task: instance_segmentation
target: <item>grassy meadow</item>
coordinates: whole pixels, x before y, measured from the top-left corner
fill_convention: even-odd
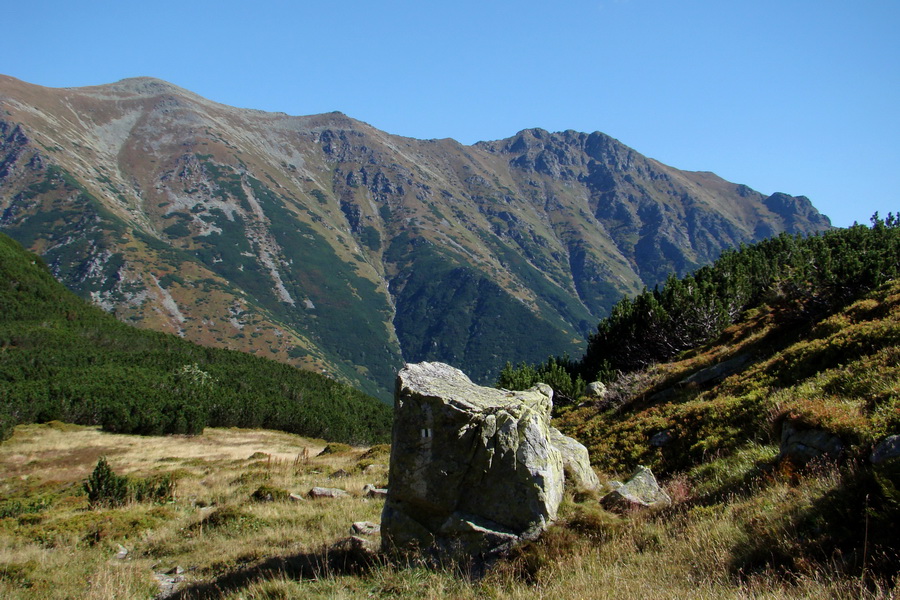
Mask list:
[[[844,485],[842,470],[824,467],[801,473],[761,469],[778,452],[773,446],[751,445],[699,471],[670,478],[666,486],[676,503],[663,511],[617,515],[601,510],[594,495],[568,490],[559,521],[539,541],[524,545],[477,580],[457,569],[388,564],[379,558],[361,562],[332,546],[349,535],[352,521],[379,521],[382,501],[364,496],[363,485],[387,483],[387,447],[353,448],[333,444],[324,455],[325,442],[273,431],[209,428],[199,436],[139,437],[56,423],[20,426],[0,448],[0,469],[4,474],[0,498],[0,597],[30,599],[82,598],[95,599],[181,598],[254,599],[311,598],[626,598],[890,598],[897,581],[869,575],[841,556],[822,557],[809,553],[797,538],[797,517]],[[81,485],[103,455],[117,474],[137,480],[169,473],[177,480],[174,496],[158,502],[130,502],[115,508],[91,508]],[[252,494],[262,486],[303,495],[314,486],[339,487],[350,492],[346,499],[256,501]],[[792,551],[798,560],[787,571],[763,559]]]

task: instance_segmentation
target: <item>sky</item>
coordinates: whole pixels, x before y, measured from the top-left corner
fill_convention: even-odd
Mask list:
[[[457,0],[453,2],[390,0],[359,2],[157,0],[153,2],[33,0],[6,5],[0,73],[49,88],[96,85],[136,76],[155,76],[223,104],[300,115],[339,111],[389,133],[424,139],[451,137],[465,144],[510,137],[524,128],[605,132],[645,155],[680,169],[712,172],[767,194],[779,192],[806,196],[839,227],[868,222],[872,214],[900,211],[900,0],[600,0]]]

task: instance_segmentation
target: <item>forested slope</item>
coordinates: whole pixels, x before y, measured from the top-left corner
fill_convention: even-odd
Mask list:
[[[385,442],[390,432],[390,408],[374,398],[318,374],[240,352],[198,346],[173,335],[137,329],[117,321],[113,316],[87,304],[56,281],[38,256],[27,252],[11,239],[0,234],[0,430],[5,436],[14,424],[60,420],[84,424],[101,424],[109,431],[149,434],[198,432],[205,426],[265,427],[343,442]]]

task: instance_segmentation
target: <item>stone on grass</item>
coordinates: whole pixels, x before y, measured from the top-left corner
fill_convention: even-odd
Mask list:
[[[367,521],[363,521],[361,522],[354,522],[351,526],[351,532],[355,535],[373,535],[380,532],[380,525]]]
[[[900,457],[900,435],[892,435],[881,441],[874,449],[870,457],[870,461],[874,464],[880,464],[892,459]]]
[[[844,448],[842,440],[833,434],[824,430],[806,427],[797,421],[787,420],[782,424],[781,440],[779,460],[788,459],[798,465],[803,465],[815,459],[826,458],[836,458],[840,456]]]
[[[590,399],[598,400],[604,398],[607,394],[608,390],[604,383],[600,381],[596,381],[588,384],[585,391],[584,396]]]
[[[386,552],[424,550],[453,558],[476,559],[500,552],[518,540],[534,538],[556,518],[563,491],[563,460],[559,451],[550,440],[550,414],[552,406],[552,388],[542,384],[522,393],[477,386],[460,370],[438,362],[407,365],[398,375],[393,427],[388,492],[382,516],[382,545]]]
[[[350,496],[345,490],[336,488],[314,487],[307,494],[312,498],[342,498]]]
[[[371,484],[367,484],[362,488],[363,493],[366,497],[373,498],[382,498],[386,497],[388,492],[387,488],[378,488]]]
[[[659,485],[649,468],[640,465],[626,483],[610,482],[610,486],[614,488],[611,492],[605,495],[601,500],[602,507],[615,512],[626,512],[637,509],[661,507],[671,505],[671,499]]]

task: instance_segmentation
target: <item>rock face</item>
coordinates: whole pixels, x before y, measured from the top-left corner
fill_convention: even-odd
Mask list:
[[[501,550],[518,541],[536,536],[555,518],[563,493],[564,480],[562,455],[551,441],[550,414],[552,406],[552,389],[542,384],[523,392],[510,392],[477,386],[461,371],[439,362],[408,365],[398,374],[388,493],[382,516],[382,544],[385,551],[428,550],[457,558],[486,556]]]

